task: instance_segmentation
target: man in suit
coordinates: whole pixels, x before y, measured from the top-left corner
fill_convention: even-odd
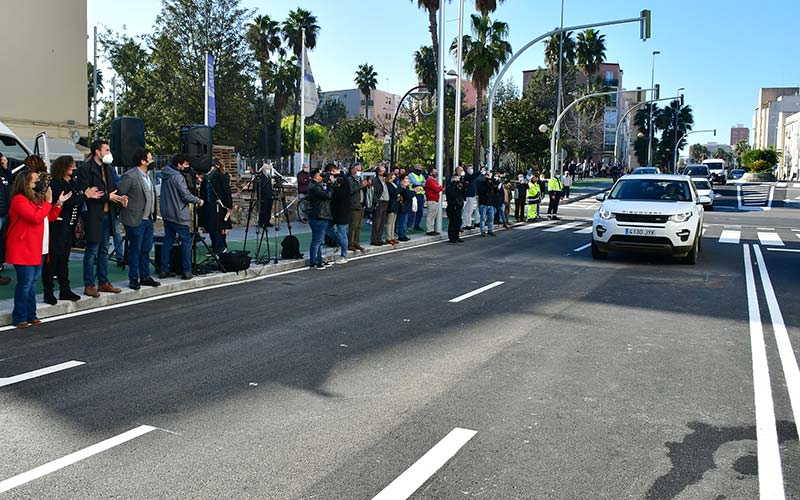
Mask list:
[[[125,206],[128,200],[126,196],[119,195],[111,170],[113,158],[107,141],[97,140],[91,144],[91,157],[78,168],[76,179],[78,190],[82,192],[93,186],[105,194],[99,199],[86,199],[86,211],[83,215],[85,226],[87,244],[83,260],[85,295],[96,298],[100,296],[99,292],[120,293],[120,289],[113,286],[108,278],[109,244],[112,228],[116,222],[115,205]]]
[[[142,286],[158,287],[160,283],[151,278],[149,254],[153,247],[154,235],[154,223],[156,215],[156,196],[155,183],[150,173],[154,165],[152,154],[148,149],[140,148],[133,153],[133,161],[137,164],[136,168],[131,168],[121,177],[117,193],[128,197],[128,204],[120,210],[120,218],[125,228],[125,234],[129,244],[128,252],[129,280],[129,287],[134,290],[138,290]]]

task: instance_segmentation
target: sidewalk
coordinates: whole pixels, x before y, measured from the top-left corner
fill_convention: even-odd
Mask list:
[[[278,273],[301,269],[308,266],[307,260],[311,236],[310,228],[307,224],[292,222],[292,234],[298,237],[304,258],[296,260],[281,260],[275,265],[275,228],[270,228],[269,241],[272,257],[269,263],[259,264],[254,261],[248,271],[223,273],[216,272],[184,280],[173,278],[161,280],[161,286],[155,288],[143,287],[137,291],[128,288],[127,270],[119,269],[114,262],[109,262],[109,278],[114,285],[122,289],[120,294],[102,293],[98,299],[82,295],[82,267],[83,251],[73,251],[70,262],[70,274],[73,292],[81,294],[81,300],[76,302],[60,301],[54,306],[43,303],[41,280],[37,283],[37,316],[42,319],[117,305],[134,301],[146,302],[168,294],[190,293],[215,286],[259,280]],[[371,225],[363,225],[361,242],[367,252],[348,252],[348,258],[384,253],[411,248],[446,240],[448,219],[443,219],[443,230],[440,236],[427,236],[424,231],[408,231],[408,236],[412,240],[395,246],[387,245],[376,247],[369,245]],[[0,327],[12,325],[13,294],[16,280],[12,265],[8,265],[3,274],[12,278],[10,285],[0,287]],[[229,234],[227,247],[231,250],[242,250],[244,243],[245,228],[236,228]],[[255,228],[251,226],[246,247],[253,258],[258,243]],[[277,233],[278,251],[280,253],[280,242],[289,234],[284,222]],[[323,247],[323,256],[328,259],[339,255],[339,248]],[[202,258],[205,254],[205,248],[200,244],[197,257]],[[479,229],[464,232],[466,236],[479,233]],[[262,256],[266,256],[266,250],[262,247]],[[205,241],[210,244],[208,234]],[[501,231],[502,227],[495,229]]]

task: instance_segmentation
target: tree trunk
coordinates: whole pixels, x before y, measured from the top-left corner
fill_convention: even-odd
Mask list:
[[[481,168],[480,155],[480,151],[482,143],[481,136],[481,130],[483,110],[483,104],[482,100],[484,88],[479,88],[477,89],[476,109],[474,123],[474,134],[473,157],[473,164],[476,169]]]
[[[262,94],[263,104],[262,108],[263,116],[263,122],[264,154],[265,158],[269,158],[268,131],[268,116],[267,93],[265,84],[262,80]]]
[[[431,34],[432,40],[432,45],[434,60],[434,67],[437,68],[438,73],[438,57],[439,59],[438,48],[439,50],[438,41],[437,14],[437,10],[430,9],[428,10],[429,18],[429,30]]]
[[[277,159],[280,166],[282,157],[282,129],[279,117],[282,115],[283,108],[275,107],[276,118],[275,137],[276,145]]]

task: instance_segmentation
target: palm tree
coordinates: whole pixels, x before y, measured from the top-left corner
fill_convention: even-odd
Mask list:
[[[269,84],[267,80],[270,75],[270,60],[274,52],[280,49],[282,44],[280,24],[272,19],[267,15],[259,15],[248,25],[245,35],[249,45],[254,54],[256,60],[259,64],[259,77],[261,81],[263,108],[264,153],[268,158],[268,127],[267,100]]]
[[[93,104],[94,97],[94,68],[92,62],[87,62],[87,70],[88,92],[88,104],[91,117],[91,112]],[[97,87],[98,93],[104,93],[104,87],[102,74],[102,70],[98,69],[97,72]]]
[[[562,56],[563,62],[569,66],[575,64],[576,52],[576,46],[575,39],[572,32],[562,33],[551,36],[548,40],[545,49],[545,62],[550,70],[554,73],[558,71],[559,55],[559,51],[561,48],[560,35],[564,36]]]
[[[377,74],[372,65],[365,63],[358,67],[354,81],[365,98],[365,118],[369,119],[369,115],[368,112],[371,93],[377,86]]]
[[[499,70],[501,65],[508,60],[512,52],[512,47],[506,40],[508,36],[508,24],[500,21],[492,21],[486,16],[471,15],[472,25],[471,29],[474,36],[465,35],[462,42],[464,51],[463,61],[465,74],[471,75],[471,81],[477,92],[474,138],[473,161],[474,165],[480,165],[481,127],[483,119],[483,96],[491,79]],[[451,51],[457,51],[457,41],[456,39],[451,45]]]
[[[436,14],[440,6],[440,0],[411,0],[412,2],[416,2],[418,8],[426,10],[428,14],[429,26],[429,31],[431,35],[433,56],[433,67],[438,69],[438,49],[439,45],[438,38],[438,26]]]
[[[414,52],[415,72],[419,82],[426,86],[432,91],[436,88],[437,80],[437,69],[435,63],[435,57],[434,50],[428,46],[422,46],[420,49]]]
[[[680,100],[673,100],[665,107],[658,110],[654,117],[654,122],[655,130],[663,130],[657,153],[660,158],[660,164],[671,167],[674,171],[674,157],[675,143],[676,139],[683,136],[692,129],[694,123],[693,114],[691,106],[687,105],[681,106]],[[686,145],[686,138],[680,139],[679,149]]]
[[[278,158],[282,157],[281,144],[281,139],[282,131],[280,123],[283,112],[288,105],[291,98],[295,95],[297,78],[299,71],[296,58],[292,56],[288,57],[285,52],[281,51],[281,56],[278,61],[269,63],[267,70],[266,81],[268,85],[267,91],[274,94],[273,105],[276,117],[275,140]]]
[[[489,13],[494,13],[498,5],[504,3],[505,0],[476,0],[475,3],[476,10],[480,12],[483,17],[488,16]]]
[[[598,31],[593,29],[589,29],[577,35],[576,53],[578,66],[585,72],[587,77],[591,77],[597,73],[601,64],[605,62],[606,56],[605,36]]]
[[[735,144],[734,149],[735,158],[739,166],[742,162],[742,156],[752,148],[746,140],[741,140]]]

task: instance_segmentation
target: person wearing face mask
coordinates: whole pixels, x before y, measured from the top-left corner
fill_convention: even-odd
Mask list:
[[[154,243],[154,223],[157,212],[157,200],[155,186],[155,181],[151,173],[154,163],[152,154],[148,149],[140,148],[133,152],[133,161],[137,166],[128,170],[121,178],[118,190],[119,194],[128,196],[128,204],[120,210],[120,218],[125,228],[125,234],[128,241],[128,267],[129,287],[134,290],[139,290],[141,286],[157,287],[161,284],[151,277],[149,255]]]
[[[478,202],[477,189],[478,179],[482,174],[475,169],[473,165],[468,165],[463,180],[465,187],[465,200],[462,215],[462,229],[467,230],[474,229],[473,214],[478,208]]]
[[[517,177],[517,181],[515,185],[515,221],[520,222],[526,220],[525,213],[525,204],[528,187],[528,183],[522,173],[519,173]]]
[[[461,226],[461,218],[464,204],[466,189],[464,182],[464,167],[458,166],[454,174],[446,184],[446,189],[445,193],[447,202],[448,232],[448,241],[453,244],[465,242],[460,238],[459,234]]]
[[[436,221],[439,212],[440,194],[444,189],[436,179],[437,175],[437,169],[431,168],[424,187],[427,206],[427,212],[426,227],[428,236],[438,236],[440,233],[436,231]]]
[[[364,207],[366,204],[366,194],[368,189],[372,184],[370,180],[364,180],[362,176],[360,164],[355,164],[352,168],[348,180],[350,187],[350,199],[351,221],[348,228],[348,241],[350,246],[349,250],[365,252],[365,249],[360,245],[361,237],[361,230],[363,221]]]
[[[122,290],[114,287],[108,277],[109,249],[108,244],[112,229],[116,223],[115,205],[123,206],[127,205],[127,197],[118,194],[111,168],[113,160],[108,142],[96,139],[91,145],[91,157],[78,168],[76,179],[78,190],[83,192],[92,186],[104,194],[99,199],[86,199],[86,210],[83,214],[87,244],[85,249],[83,262],[84,294],[96,298],[100,296],[99,292],[118,293]]]
[[[164,222],[164,232],[163,249],[171,249],[177,237],[181,241],[181,278],[185,280],[192,279],[192,238],[190,229],[191,217],[189,205],[196,204],[202,208],[205,201],[190,193],[183,173],[189,170],[189,158],[183,154],[176,154],[169,165],[162,172],[162,185],[160,195],[162,218]],[[169,269],[170,251],[166,250],[161,252],[160,272],[159,278],[170,278],[176,276],[176,270]]]
[[[265,163],[259,171],[257,185],[260,203],[259,212],[259,223],[261,227],[266,228],[273,227],[271,221],[274,198],[272,165]]]
[[[307,222],[308,218],[308,214],[304,212],[305,203],[302,203],[302,200],[306,199],[308,195],[308,191],[311,177],[310,176],[308,164],[304,163],[300,172],[297,173],[298,206],[298,216],[301,222]]]
[[[390,198],[389,190],[387,186],[385,178],[386,174],[386,167],[383,165],[379,165],[376,171],[376,176],[372,184],[374,195],[375,205],[372,220],[371,245],[376,246],[380,246],[385,244],[382,238],[387,216],[387,211]]]

